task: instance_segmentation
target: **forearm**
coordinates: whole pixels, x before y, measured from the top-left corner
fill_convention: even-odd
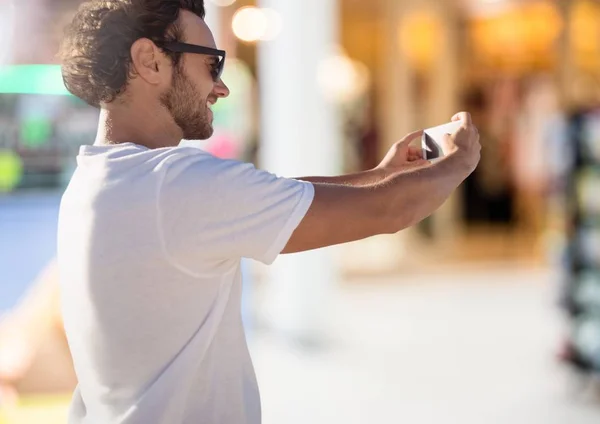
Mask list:
[[[373,170],[364,171],[356,173],[338,176],[326,177],[305,177],[295,178],[295,179],[312,183],[331,184],[335,184],[348,186],[361,187],[373,185],[380,183],[385,180],[387,174],[381,169],[371,169]]]
[[[452,154],[446,158],[431,165],[413,170],[389,176],[383,182],[376,185],[374,190],[370,190],[371,196],[370,202],[374,209],[382,213],[386,233],[395,233],[416,224],[432,214],[445,202],[455,189],[469,174],[464,167],[457,163],[462,159]],[[381,212],[381,205],[385,206]]]
[[[473,170],[479,161],[480,149],[476,128],[470,123],[470,115],[462,113],[455,116],[452,120],[461,119],[465,123],[453,136],[447,136],[451,153],[433,164],[418,158],[413,161],[414,168],[401,166],[405,161],[411,138],[418,136],[418,132],[410,135],[394,145],[378,169],[383,169],[390,175],[368,172],[338,177],[308,177],[300,179],[314,184],[314,196],[309,209],[284,248],[283,253],[294,253],[362,239],[380,234],[394,233],[413,225],[430,215],[443,204],[455,189]]]
[[[328,184],[367,189],[362,192],[364,197],[357,204],[353,206],[355,227],[357,234],[352,239],[357,239],[383,233],[395,233],[418,223],[430,215],[442,205],[461,182],[465,179],[468,174],[457,162],[462,159],[452,154],[442,160],[423,166],[400,169],[391,174],[382,169],[375,169],[353,174],[331,177],[303,177],[297,179],[315,184]]]

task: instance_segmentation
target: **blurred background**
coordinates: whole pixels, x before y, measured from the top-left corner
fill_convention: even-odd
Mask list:
[[[479,168],[438,212],[414,228],[395,235],[381,236],[343,246],[279,258],[271,268],[245,261],[244,320],[261,390],[265,423],[488,423],[583,424],[600,422],[600,64],[600,0],[206,0],[207,20],[228,59],[223,77],[232,95],[215,106],[215,134],[209,141],[183,141],[225,157],[245,160],[283,176],[330,175],[374,168],[392,143],[411,131],[444,123],[458,110],[469,110],[480,130],[483,154]],[[63,423],[75,380],[61,327],[54,263],[59,199],[74,169],[78,146],[93,143],[99,112],[66,93],[55,56],[63,28],[81,2],[76,0],[0,0],[0,417],[0,424]]]

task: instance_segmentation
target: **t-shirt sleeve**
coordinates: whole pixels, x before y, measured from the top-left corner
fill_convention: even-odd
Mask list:
[[[222,160],[203,152],[192,154],[174,162],[166,168],[158,193],[158,224],[165,252],[173,262],[187,269],[196,270],[203,261],[225,261],[245,257],[254,259],[270,265],[281,252],[311,205],[314,195],[314,188],[311,183],[278,177],[268,172],[257,169],[251,164],[230,160]]]

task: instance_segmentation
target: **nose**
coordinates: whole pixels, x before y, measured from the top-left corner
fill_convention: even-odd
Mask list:
[[[213,90],[216,96],[220,98],[224,98],[229,96],[230,92],[229,88],[227,86],[223,81],[224,80],[220,79],[219,80],[215,85]]]

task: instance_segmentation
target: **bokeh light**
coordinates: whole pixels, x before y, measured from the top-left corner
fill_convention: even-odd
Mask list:
[[[431,66],[441,45],[441,36],[440,29],[442,24],[437,16],[426,10],[419,10],[407,15],[402,21],[398,30],[399,41],[402,51],[414,67],[421,69],[426,69]]]
[[[0,150],[0,192],[9,192],[15,189],[22,179],[23,173],[23,164],[19,156],[14,152],[7,150]]]
[[[369,81],[369,76],[367,68],[364,64],[353,60],[347,56],[345,52],[339,47],[334,54],[322,61],[318,69],[317,77],[318,83],[326,97],[331,101],[338,102],[351,102],[363,94],[368,87]]]
[[[232,29],[237,38],[246,42],[266,41],[275,39],[281,32],[283,28],[283,22],[279,13],[273,9],[253,7],[248,7],[240,8],[234,15],[232,21]]]
[[[600,65],[600,26],[597,25],[600,18],[600,3],[587,0],[579,0],[573,4],[569,37],[572,49],[574,53],[574,59],[576,63],[581,69],[593,71],[599,69]]]
[[[263,10],[259,8],[250,6],[239,9],[234,15],[232,21],[232,29],[237,38],[243,41],[250,42],[254,42],[259,40],[267,33],[268,25],[267,17]]]
[[[48,143],[52,133],[52,126],[48,119],[42,118],[28,118],[22,124],[20,130],[21,139],[24,145],[29,148],[38,148]]]
[[[499,64],[504,68],[524,72],[529,69],[540,68],[548,69],[556,60],[556,42],[563,28],[563,22],[556,8],[553,4],[543,1],[536,1],[518,8],[514,7],[481,17],[472,22],[469,29],[471,41],[475,49],[478,60],[486,65]]]

